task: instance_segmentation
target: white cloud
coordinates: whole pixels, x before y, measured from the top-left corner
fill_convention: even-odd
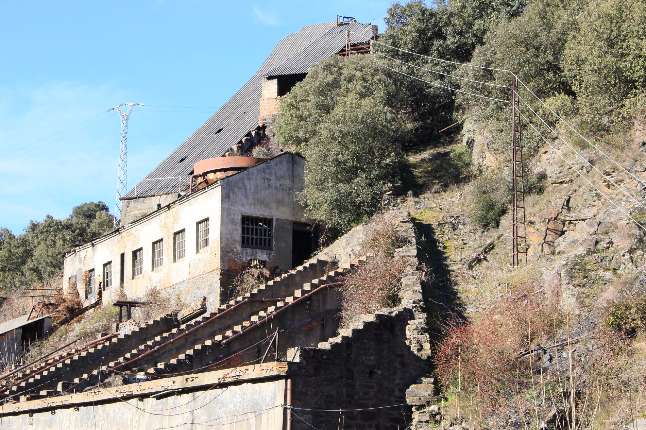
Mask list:
[[[276,14],[262,9],[258,5],[254,5],[252,9],[254,16],[258,22],[266,26],[275,27],[281,24]]]

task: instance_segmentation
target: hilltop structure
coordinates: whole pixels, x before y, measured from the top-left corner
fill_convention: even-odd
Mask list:
[[[371,40],[377,36],[377,27],[352,21],[307,26],[281,40],[253,77],[200,128],[131,190],[123,199],[121,227],[112,233],[72,250],[65,258],[64,279],[66,292],[77,290],[86,304],[96,301],[99,292],[103,292],[104,303],[110,303],[123,292],[130,299],[143,297],[151,287],[177,293],[190,300],[206,297],[209,307],[214,308],[230,297],[226,280],[243,265],[256,260],[269,268],[284,271],[301,264],[314,248],[311,226],[295,198],[303,188],[304,159],[295,155],[283,154],[269,160],[260,160],[250,157],[253,147],[267,142],[266,128],[278,110],[280,99],[305,77],[310,67],[332,56],[368,51]]]

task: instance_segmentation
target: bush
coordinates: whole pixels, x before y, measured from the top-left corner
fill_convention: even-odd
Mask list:
[[[259,262],[254,260],[241,270],[239,274],[234,279],[231,288],[231,297],[235,297],[249,293],[253,290],[263,285],[271,279],[272,274],[264,265]]]
[[[480,314],[471,323],[449,326],[446,336],[439,346],[436,355],[437,373],[445,389],[451,391],[458,387],[466,394],[473,397],[486,412],[492,412],[521,387],[527,387],[531,381],[533,370],[532,363],[528,360],[522,359],[523,355],[553,336],[559,328],[562,316],[558,309],[558,304],[542,292],[536,293],[525,285],[516,291],[512,297],[502,298],[491,307]]]
[[[606,321],[607,326],[614,331],[628,337],[634,337],[642,332],[646,332],[646,295],[642,294],[636,297],[625,298],[616,303],[612,304],[608,310]]]
[[[631,101],[643,96],[646,85],[646,56],[644,55],[646,19],[646,9],[642,1],[634,0],[593,0],[588,3],[578,18],[578,26],[568,41],[565,49],[564,62],[565,75],[570,79],[576,95],[580,113],[589,125],[597,129],[607,130],[616,122],[626,119],[635,106]]]
[[[498,227],[502,216],[506,213],[510,198],[509,191],[503,178],[499,176],[485,175],[478,179],[475,183],[471,193],[471,218],[482,228],[487,228]]]

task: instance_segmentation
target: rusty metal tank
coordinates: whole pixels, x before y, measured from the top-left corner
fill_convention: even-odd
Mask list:
[[[228,156],[226,157],[218,157],[201,160],[195,163],[193,167],[192,191],[200,190],[226,177],[247,169],[254,166],[263,160],[244,156]]]

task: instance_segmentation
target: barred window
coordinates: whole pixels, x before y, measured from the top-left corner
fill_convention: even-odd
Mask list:
[[[140,248],[132,252],[132,277],[133,279],[143,273],[143,248]]]
[[[198,222],[196,226],[196,248],[197,252],[205,248],[209,245],[209,220],[208,218]]]
[[[268,250],[272,250],[273,228],[273,220],[269,218],[265,218],[246,216],[242,216],[242,247],[247,248]]]
[[[87,276],[85,288],[85,297],[86,299],[90,297],[90,296],[94,294],[95,278],[95,273],[94,269],[92,269],[87,272]]]
[[[112,286],[112,265],[111,261],[106,263],[103,266],[103,285],[104,289]]]
[[[181,230],[174,233],[173,240],[173,261],[176,262],[180,260],[185,257],[185,230]]]
[[[163,265],[163,240],[161,239],[152,243],[152,271],[156,270]]]

